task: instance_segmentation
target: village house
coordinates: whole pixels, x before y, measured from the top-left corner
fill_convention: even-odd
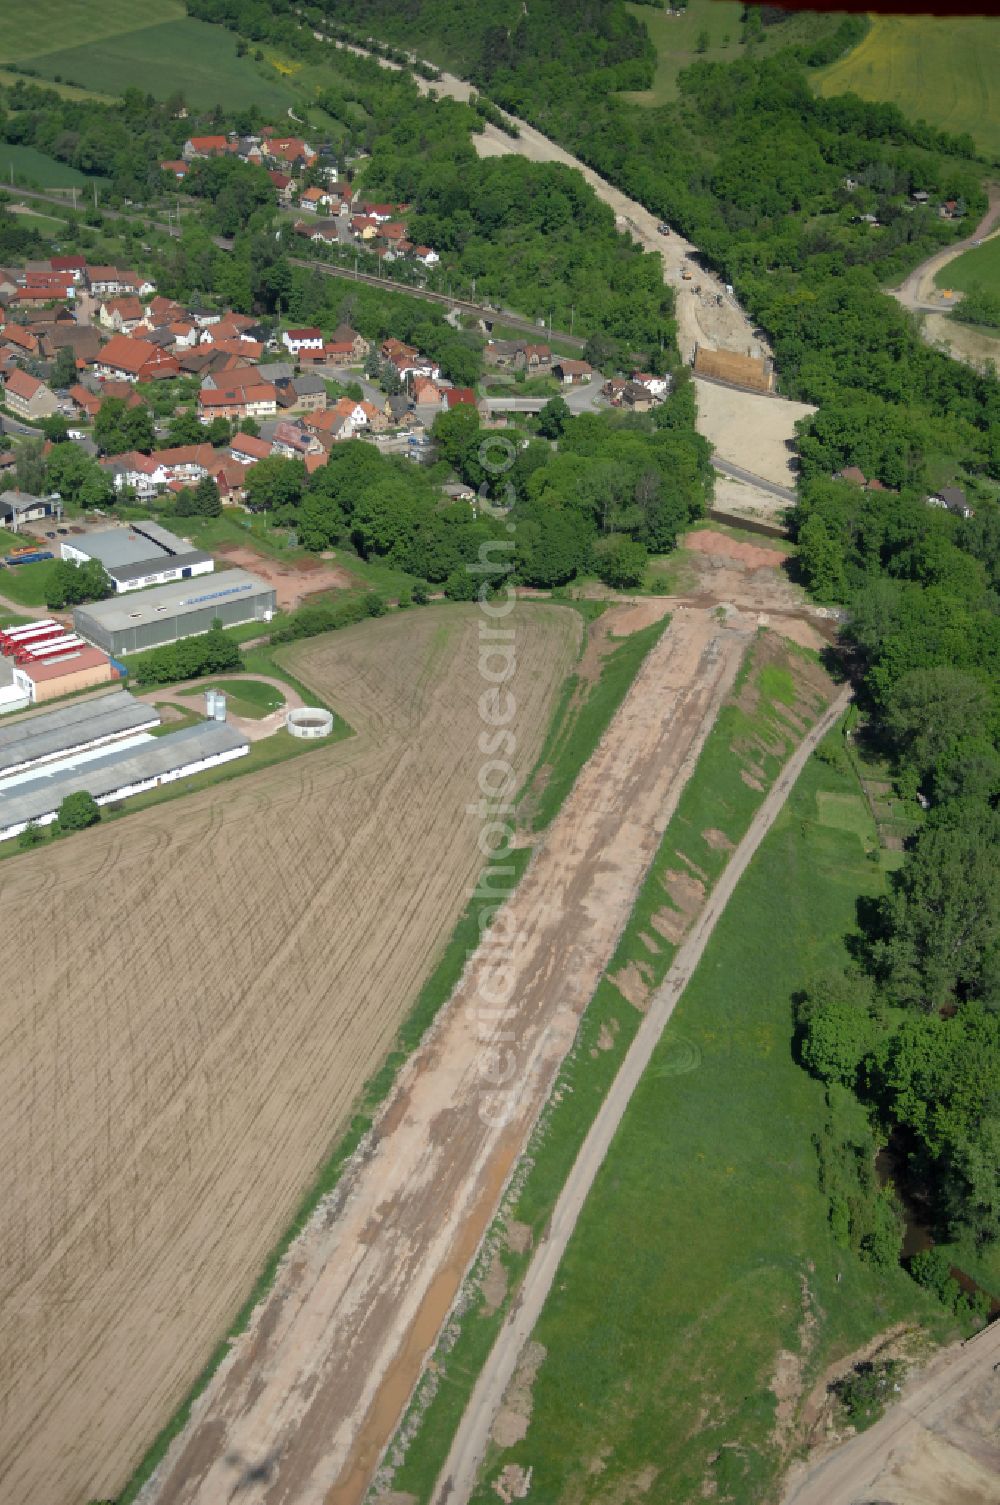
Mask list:
[[[576,385],[585,383],[590,381],[593,375],[593,368],[585,361],[560,358],[552,367],[553,372],[559,381],[565,385]]]
[[[462,387],[451,387],[444,390],[443,396],[448,410],[461,406],[471,406],[478,409],[478,404],[475,392],[472,388]]]
[[[325,381],[320,377],[311,373],[304,373],[293,378],[289,384],[293,398],[293,405],[296,409],[306,412],[326,410],[327,404],[327,391]]]
[[[230,151],[230,144],[226,135],[211,135],[195,136],[186,141],[182,149],[182,156],[187,162],[197,158],[209,158],[227,155]]]
[[[321,453],[323,447],[316,435],[308,430],[303,424],[288,420],[282,420],[276,427],[272,441],[272,452],[281,457],[295,459],[305,459],[306,455]]]
[[[927,504],[934,507],[943,508],[955,515],[964,519],[974,516],[974,509],[969,505],[965,491],[961,488],[951,486],[942,487],[935,493],[927,497]]]
[[[77,411],[87,420],[92,420],[96,417],[101,405],[101,398],[81,384],[77,383],[68,389],[68,396],[73,403]]]
[[[45,359],[54,360],[60,349],[68,347],[72,350],[78,369],[91,365],[96,361],[101,349],[101,338],[97,327],[78,325],[74,322],[57,321],[44,330],[40,338],[40,347]]]
[[[80,284],[84,281],[86,270],[86,259],[80,255],[57,255],[50,258],[50,266],[53,272],[71,275],[75,284]]]
[[[110,478],[117,492],[128,490],[134,493],[138,500],[147,501],[160,494],[166,485],[165,477],[158,476],[156,460],[139,452],[128,452],[99,462],[101,467]]]
[[[155,286],[147,279],[133,272],[108,266],[88,266],[85,275],[87,284],[94,297],[100,299],[117,297],[129,294],[145,296],[155,291]]]
[[[245,495],[245,486],[247,467],[235,460],[222,458],[216,460],[210,473],[215,481],[219,492],[220,500],[223,506],[238,506],[243,502]]]
[[[410,388],[411,394],[417,407],[428,407],[439,410],[445,406],[444,392],[429,377],[417,376],[412,381]]]
[[[232,459],[245,467],[251,466],[260,460],[268,457],[272,453],[270,441],[251,434],[239,433],[230,440],[229,453]]]
[[[642,413],[650,411],[654,405],[653,397],[646,387],[631,380],[624,383],[617,405],[633,411]]]
[[[59,401],[49,387],[37,378],[20,369],[14,369],[7,375],[4,392],[5,403],[19,418],[38,420],[57,413],[59,408]]]
[[[217,417],[224,417],[231,420],[251,417],[255,419],[273,417],[277,412],[277,395],[275,387],[269,383],[261,382],[248,372],[248,383],[228,384],[213,388],[201,387],[198,398],[198,415],[201,422],[207,424]]]
[[[546,344],[535,344],[528,343],[520,345],[514,363],[516,369],[524,369],[530,374],[544,373],[551,370],[552,362],[552,355],[550,347]]]
[[[365,420],[364,426],[367,431],[375,433],[383,432],[389,428],[389,420],[385,412],[367,400],[363,400],[360,404]]]
[[[101,351],[95,363],[96,374],[106,379],[117,380],[133,383],[178,375],[179,367],[175,357],[150,342],[123,334],[115,334]]]
[[[303,169],[310,167],[316,161],[316,154],[302,138],[286,137],[284,138],[270,138],[263,146],[265,157],[279,167],[283,165]]]
[[[299,196],[299,204],[302,209],[315,214],[322,208],[328,208],[332,202],[330,194],[325,190],[315,186],[304,189]]]
[[[356,360],[353,343],[349,341],[330,340],[324,347],[324,354],[326,363],[332,366],[341,367],[351,366]]]
[[[488,340],[483,356],[486,366],[495,366],[499,370],[514,370],[517,359],[524,347],[519,340]]]
[[[670,380],[669,376],[658,376],[648,373],[633,371],[631,375],[632,382],[644,387],[656,401],[663,401],[669,392]]]
[[[109,300],[101,305],[98,315],[98,321],[104,328],[121,333],[130,333],[145,322],[146,312],[140,300],[134,296],[126,296]]]
[[[309,351],[323,353],[324,339],[320,329],[313,327],[304,327],[285,331],[281,337],[282,342],[292,355],[300,356],[303,351]]]
[[[440,258],[437,252],[430,248],[425,246],[416,246],[413,252],[413,256],[416,261],[428,268],[438,265]]]
[[[351,342],[352,354],[355,362],[361,362],[368,356],[371,347],[369,342],[347,324],[341,324],[333,332],[332,341],[339,343]]]
[[[272,169],[267,173],[275,188],[279,202],[286,207],[290,205],[297,192],[298,186],[294,179],[289,175],[276,169]]]

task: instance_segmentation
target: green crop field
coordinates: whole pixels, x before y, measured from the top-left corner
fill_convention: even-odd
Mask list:
[[[735,894],[644,1076],[586,1205],[533,1338],[545,1351],[525,1412],[531,1416],[526,1438],[504,1452],[492,1447],[475,1505],[495,1499],[491,1484],[507,1462],[532,1468],[532,1494],[551,1502],[639,1499],[651,1505],[673,1505],[708,1497],[744,1501],[772,1498],[783,1459],[774,1439],[777,1401],[771,1386],[779,1349],[799,1358],[792,1394],[803,1395],[824,1365],[904,1317],[939,1322],[930,1302],[900,1270],[879,1276],[832,1242],[811,1139],[826,1117],[823,1088],[794,1064],[791,995],[817,970],[847,962],[842,936],[852,928],[856,894],[882,891],[881,868],[866,860],[861,817],[853,775],[813,759]],[[695,777],[708,809],[713,793],[701,767]]]
[[[35,148],[0,142],[0,183],[5,185],[18,184],[43,188],[57,188],[77,186],[88,186],[95,181],[67,164],[58,161]]]
[[[162,99],[180,91],[190,105],[205,109],[219,104],[232,109],[256,103],[263,110],[280,116],[293,103],[293,92],[272,67],[255,63],[250,56],[237,57],[237,39],[229,30],[186,18],[117,34],[59,51],[51,51],[31,58],[31,65],[44,78],[59,76],[66,82],[107,93],[119,93],[129,85]]]
[[[976,284],[995,296],[1000,296],[1000,235],[985,242],[979,247],[968,250],[951,262],[936,275],[935,282],[940,287],[967,291]]]
[[[1000,160],[1000,21],[991,18],[872,17],[870,32],[848,55],[817,75],[816,88],[825,96],[853,91],[865,99],[893,102],[909,116],[955,133],[968,132],[983,153]]]
[[[103,0],[99,5],[90,0],[34,0],[30,6],[7,5],[0,9],[0,63],[26,62],[54,50],[95,42],[184,17],[186,10],[182,0]]]

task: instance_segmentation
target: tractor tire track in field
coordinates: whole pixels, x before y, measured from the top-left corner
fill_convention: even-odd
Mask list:
[[[366,1144],[286,1257],[271,1290],[215,1375],[143,1496],[144,1505],[211,1505],[235,1497],[244,1505],[359,1505],[452,1303],[634,904],[634,899],[722,702],[734,682],[756,619],[737,615],[722,625],[709,609],[680,608],[647,659],[518,886],[494,919],[494,934],[513,937],[516,985],[500,1024],[480,1018],[494,966],[489,937],[471,957],[456,992],[402,1073]],[[515,1066],[502,1117],[489,1075],[498,1045],[512,1052]]]

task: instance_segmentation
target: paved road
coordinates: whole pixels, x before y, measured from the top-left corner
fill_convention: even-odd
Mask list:
[[[889,1484],[896,1467],[907,1464],[920,1468],[928,1488],[927,1499],[958,1500],[957,1475],[946,1477],[941,1465],[956,1464],[962,1455],[984,1468],[974,1492],[967,1492],[972,1481],[967,1477],[960,1498],[991,1505],[1000,1500],[1000,1452],[986,1437],[966,1425],[967,1411],[979,1410],[996,1417],[1000,1386],[996,1372],[1000,1367],[1000,1323],[994,1323],[968,1342],[938,1355],[888,1412],[873,1427],[849,1440],[798,1478],[784,1498],[784,1505],[849,1505],[885,1497],[881,1482]],[[932,1441],[932,1449],[922,1459],[915,1457],[924,1439]],[[891,1498],[900,1498],[898,1481]]]
[[[714,468],[726,476],[752,485],[792,504],[797,503],[798,498],[794,491],[770,481],[754,473],[721,458],[716,452],[712,454],[712,463]]]
[[[582,1147],[557,1202],[547,1237],[540,1245],[530,1265],[516,1301],[481,1372],[431,1498],[431,1505],[466,1505],[473,1491],[495,1418],[522,1351],[539,1318],[580,1213],[632,1097],[678,1001],[695,970],[708,941],[739,880],[783,806],[810,754],[847,708],[852,690],[845,686],[801,743],[766,797],[716,885],[656,994]]]

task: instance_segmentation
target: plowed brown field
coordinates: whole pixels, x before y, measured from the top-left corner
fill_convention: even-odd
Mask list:
[[[288,667],[345,715],[359,735],[345,742],[5,862],[2,885],[7,964],[0,1019],[0,1499],[67,1505],[114,1494],[211,1353],[337,1133],[362,1083],[380,1061],[454,924],[478,870],[477,823],[462,812],[478,791],[478,612],[454,607],[402,614],[290,648]],[[538,754],[553,699],[579,644],[580,618],[562,607],[533,605],[516,610],[516,764],[523,775]]]

